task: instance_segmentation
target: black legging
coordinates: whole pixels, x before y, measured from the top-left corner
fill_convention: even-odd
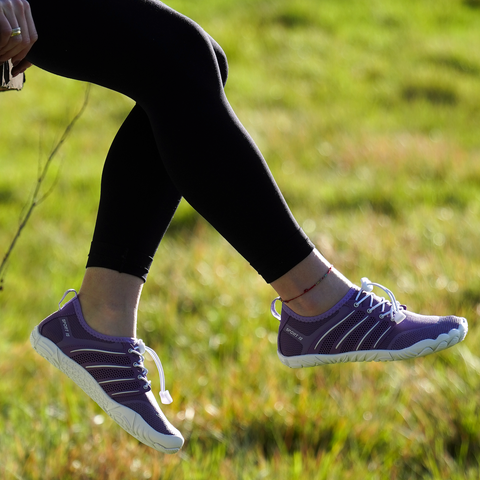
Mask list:
[[[115,90],[132,98],[137,104],[119,131],[108,155],[103,175],[101,200],[88,265],[108,268],[146,278],[152,259],[182,196],[228,240],[268,282],[274,281],[304,259],[314,248],[291,214],[260,152],[233,112],[224,94],[223,85],[227,75],[227,62],[222,50],[196,23],[156,0],[83,0],[79,3],[60,0],[29,0],[39,37],[28,57],[37,66],[63,76],[90,82]]]

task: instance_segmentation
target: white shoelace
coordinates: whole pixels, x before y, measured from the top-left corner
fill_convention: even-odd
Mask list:
[[[404,308],[396,299],[394,295],[390,290],[378,283],[371,282],[368,278],[365,277],[361,279],[361,288],[356,297],[354,306],[357,307],[368,298],[370,298],[370,306],[367,310],[367,313],[372,313],[377,307],[382,307],[382,314],[378,315],[382,319],[388,315],[390,315],[390,319],[398,324],[402,322],[407,317],[402,311]],[[375,285],[385,291],[389,297],[390,301],[382,297],[379,300],[378,304],[374,306],[375,297],[372,292]],[[275,303],[282,299],[278,297],[273,300],[271,307],[271,313],[277,320],[281,321],[281,315],[275,310]],[[391,307],[389,311],[385,312],[385,308],[388,303],[390,303]],[[359,298],[363,293],[365,295],[360,301]]]
[[[173,400],[168,390],[165,389],[165,377],[163,367],[161,362],[158,356],[154,350],[144,344],[144,342],[139,338],[137,346],[129,350],[129,353],[137,353],[140,357],[141,361],[143,361],[143,356],[147,351],[155,363],[159,374],[161,389],[159,393],[160,399],[163,404],[169,404],[173,402]],[[151,382],[146,377],[148,370],[143,367],[142,376],[137,377],[146,382],[146,385],[150,386]],[[140,367],[140,364],[134,364],[135,367]]]
[[[390,315],[390,319],[398,324],[402,322],[407,317],[402,311],[404,308],[396,299],[393,293],[387,288],[377,283],[372,282],[367,278],[365,277],[361,279],[361,289],[356,297],[354,306],[358,307],[365,299],[370,298],[370,306],[367,310],[367,313],[372,313],[377,308],[381,306],[382,308],[382,312],[379,316],[382,320],[385,316]],[[377,305],[373,306],[375,298],[372,292],[375,285],[386,292],[390,299],[389,301],[382,297],[379,300]],[[385,307],[389,303],[392,305],[389,311],[385,312]],[[359,298],[362,294],[366,294],[360,301]]]

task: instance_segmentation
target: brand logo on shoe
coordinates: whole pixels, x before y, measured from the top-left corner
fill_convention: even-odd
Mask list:
[[[70,337],[70,330],[67,319],[66,318],[62,318],[61,321],[65,332],[65,336],[68,337]]]
[[[285,332],[287,333],[298,340],[298,341],[302,342],[304,338],[301,334],[295,331],[289,327],[288,326],[285,328]]]

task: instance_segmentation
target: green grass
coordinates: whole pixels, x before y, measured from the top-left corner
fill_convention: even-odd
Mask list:
[[[231,65],[226,91],[235,110],[262,150],[297,219],[328,258],[354,282],[364,275],[393,289],[400,300],[419,312],[460,314],[468,317],[471,329],[463,345],[424,359],[388,364],[362,364],[289,371],[275,358],[276,321],[268,313],[273,293],[224,240],[183,203],[160,249],[144,291],[138,335],[162,357],[174,403],[163,410],[188,439],[180,455],[165,456],[143,446],[120,429],[70,381],[34,353],[27,340],[31,328],[52,311],[67,288],[80,286],[96,213],[102,163],[112,139],[133,102],[95,86],[87,110],[52,167],[46,187],[59,178],[52,195],[35,211],[12,256],[0,297],[0,459],[0,477],[7,479],[253,479],[479,479],[480,437],[478,432],[480,377],[478,318],[480,311],[480,138],[478,134],[480,100],[480,2],[471,0],[297,1],[174,0],[170,4],[200,23],[224,47]],[[85,86],[31,68],[24,92],[0,95],[0,255],[7,249],[35,183],[38,168],[82,102]]]

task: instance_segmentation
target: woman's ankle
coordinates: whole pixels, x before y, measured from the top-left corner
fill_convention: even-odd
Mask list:
[[[120,337],[136,337],[136,312],[129,312],[122,310],[118,310],[96,302],[84,294],[79,293],[78,297],[81,307],[83,316],[87,325],[95,331],[106,335]]]
[[[295,300],[288,302],[288,307],[296,313],[302,316],[309,317],[317,316],[329,310],[341,301],[353,286],[343,275],[333,270],[322,282],[310,291]]]
[[[301,316],[316,316],[324,313],[337,304],[348,292],[353,284],[330,264],[318,251],[314,250],[308,257],[290,271],[271,284],[283,300],[288,302],[288,307]]]
[[[94,330],[100,333],[113,336],[135,337],[138,305],[144,281],[136,277],[107,269],[95,267],[87,269],[78,297],[86,323]]]

